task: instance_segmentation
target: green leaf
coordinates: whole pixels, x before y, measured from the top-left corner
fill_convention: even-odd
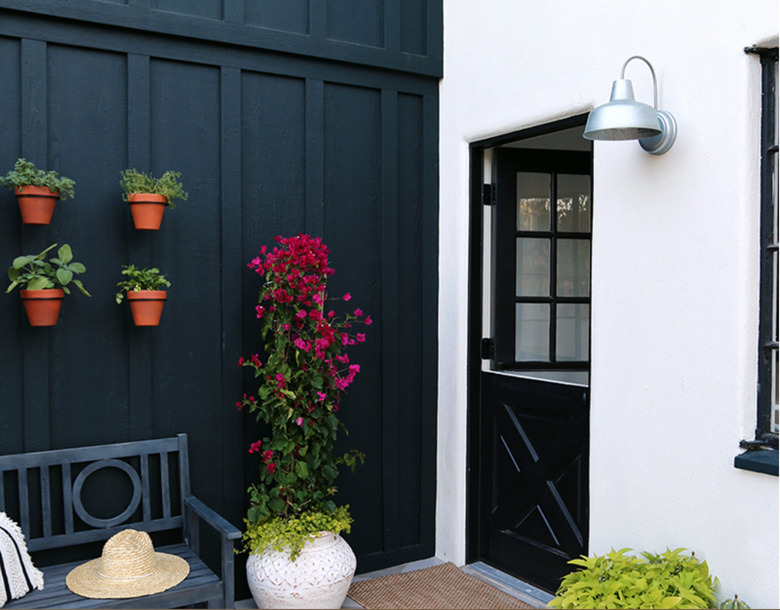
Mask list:
[[[27,288],[29,290],[39,290],[47,288],[49,284],[49,280],[44,277],[40,277],[32,280],[28,283]]]
[[[63,286],[68,284],[73,278],[73,273],[67,269],[61,268],[56,270],[56,275],[57,279]]]
[[[73,282],[79,289],[82,293],[89,297],[91,297],[91,295],[84,287],[81,281],[77,279],[74,279]]]
[[[284,501],[277,497],[275,498],[271,498],[268,503],[269,508],[274,512],[282,512],[284,509]]]
[[[305,462],[301,461],[297,461],[295,465],[295,471],[299,477],[303,479],[308,477],[308,468]]]
[[[72,252],[69,244],[65,244],[59,248],[58,252],[58,256],[60,260],[61,260],[63,264],[68,264],[73,258]]]
[[[33,257],[29,256],[19,256],[14,259],[12,265],[14,269],[19,270],[25,266],[33,261]]]
[[[86,270],[85,266],[81,263],[75,262],[68,265],[68,267],[72,272],[77,273],[84,273]]]

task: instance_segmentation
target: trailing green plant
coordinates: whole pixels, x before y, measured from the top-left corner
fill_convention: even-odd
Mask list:
[[[328,301],[348,302],[351,298],[349,292],[340,298],[328,299],[327,280],[335,271],[328,266],[328,249],[319,238],[299,235],[291,238],[276,237],[279,246],[269,252],[265,245],[248,266],[265,279],[254,312],[262,322],[261,332],[265,353],[265,364],[261,363],[259,355],[239,359],[238,364],[252,369],[260,384],[256,395],[245,395],[237,404],[238,408],[247,407],[265,425],[268,435],[250,445],[249,452],[260,457],[260,482],[249,487],[250,507],[247,514],[245,540],[247,551],[262,551],[266,546],[289,547],[294,558],[302,545],[301,539],[325,530],[338,532],[347,530],[350,522],[347,506],[337,508],[333,498],[337,490],[335,482],[341,467],[354,468],[364,455],[356,450],[336,456],[334,447],[339,429],[346,430],[337,417],[342,394],[360,371],[360,366],[350,361],[347,348],[365,341],[365,333],[355,331],[358,325],[370,325],[373,321],[358,308],[340,315],[326,306]]]
[[[58,249],[57,256],[46,260],[45,256],[58,245],[54,243],[37,255],[25,255],[15,258],[7,273],[11,283],[5,293],[10,293],[15,287],[20,286],[28,290],[38,290],[56,288],[62,288],[66,294],[71,294],[68,286],[71,282],[86,296],[91,296],[84,287],[81,281],[73,276],[85,272],[86,268],[82,263],[73,261],[73,255],[70,247],[67,243]]]
[[[121,290],[115,294],[116,303],[120,304],[124,298],[125,294],[130,291],[153,290],[160,290],[171,286],[170,282],[160,272],[158,268],[147,268],[139,269],[134,264],[122,266],[121,273],[128,278],[117,283],[117,287]]]
[[[291,560],[296,560],[307,541],[315,539],[320,532],[350,533],[352,519],[346,506],[336,507],[333,513],[316,512],[314,511],[302,512],[299,516],[286,518],[276,516],[260,524],[244,519],[246,530],[243,538],[244,542],[244,551],[251,553],[270,547],[279,552],[289,551]]]
[[[126,169],[121,172],[120,186],[123,190],[123,200],[128,202],[131,195],[139,193],[146,193],[166,196],[168,208],[175,209],[174,199],[187,200],[188,194],[183,189],[183,185],[179,180],[181,173],[169,170],[163,173],[158,179],[152,175],[133,169]]]
[[[706,562],[696,559],[694,553],[683,555],[684,549],[667,550],[663,554],[642,553],[642,558],[627,554],[631,549],[624,548],[618,551],[612,549],[607,555],[575,558],[568,563],[581,567],[563,578],[555,597],[547,605],[552,608],[711,608],[717,603],[713,593],[718,579],[711,576]]]
[[[725,599],[717,608],[730,610],[735,609],[750,609],[750,606],[745,602],[739,599],[736,593],[733,598]]]
[[[22,191],[24,186],[35,186],[48,187],[52,193],[59,192],[59,199],[64,200],[68,197],[74,197],[75,182],[71,179],[59,176],[58,172],[40,170],[31,162],[27,161],[23,158],[19,158],[16,162],[13,170],[9,171],[4,177],[0,177],[0,185],[13,190],[16,187],[20,187]]]

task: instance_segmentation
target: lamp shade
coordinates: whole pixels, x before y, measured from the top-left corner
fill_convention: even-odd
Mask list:
[[[583,136],[588,139],[595,140],[630,140],[656,137],[662,134],[662,127],[656,109],[649,105],[635,101],[631,80],[620,79],[613,82],[611,97],[609,102],[594,109],[589,115]]]

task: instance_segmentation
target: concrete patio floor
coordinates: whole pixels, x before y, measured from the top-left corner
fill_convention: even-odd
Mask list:
[[[483,563],[479,562],[462,567],[464,571],[521,600],[537,608],[545,608],[547,603],[553,596],[546,592],[495,569]],[[438,565],[445,562],[434,557],[355,576],[353,582],[376,578],[382,576],[408,572]],[[257,607],[252,598],[245,600],[237,601],[235,607],[241,609],[256,609]],[[342,608],[358,609],[364,608],[348,597],[347,597]]]

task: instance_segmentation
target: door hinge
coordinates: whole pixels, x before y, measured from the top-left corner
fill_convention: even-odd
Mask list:
[[[482,204],[486,206],[491,206],[495,205],[495,190],[492,184],[483,184],[482,195]]]
[[[492,360],[494,358],[495,348],[495,344],[494,339],[490,338],[483,338],[481,341],[481,359],[488,359]]]

